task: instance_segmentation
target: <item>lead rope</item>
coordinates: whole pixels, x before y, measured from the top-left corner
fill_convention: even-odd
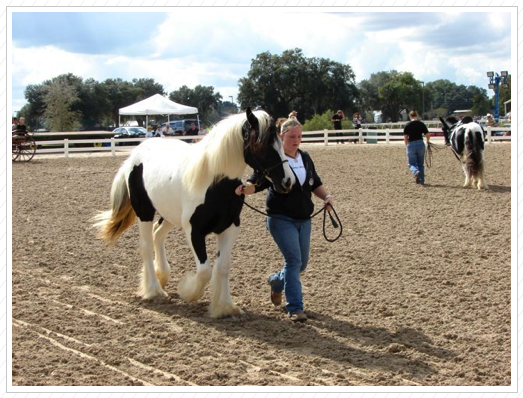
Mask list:
[[[425,153],[425,163],[428,169],[432,167],[432,163],[433,153],[446,148],[446,145],[438,145],[434,144],[431,142],[429,142],[427,149]],[[454,155],[459,160],[460,160],[454,150],[450,147],[451,150]]]
[[[309,220],[313,218],[323,211],[324,214],[323,219],[323,235],[325,239],[329,242],[334,242],[340,238],[343,231],[343,227],[341,221],[334,208],[332,204],[330,204],[331,209],[334,214],[335,218],[332,216],[331,212],[327,212],[327,205],[325,205],[319,210],[311,216],[310,215]],[[327,237],[326,230],[326,213],[328,213],[329,217],[334,228],[339,228],[339,234],[335,238],[331,239]],[[279,218],[275,216],[270,216],[266,213],[259,210],[250,205],[245,201],[244,202],[245,205],[256,212],[268,217]]]

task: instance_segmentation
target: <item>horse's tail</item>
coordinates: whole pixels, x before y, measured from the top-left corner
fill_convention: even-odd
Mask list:
[[[471,129],[467,129],[465,136],[465,150],[466,156],[465,160],[466,166],[469,169],[471,176],[476,177],[482,172],[482,151],[480,139],[477,135],[475,131]]]
[[[125,230],[132,225],[136,218],[136,214],[132,207],[125,178],[125,173],[127,162],[125,162],[117,173],[113,181],[111,192],[111,210],[101,213],[95,217],[96,224],[93,226],[99,229],[98,237],[107,241],[111,244],[115,242]]]

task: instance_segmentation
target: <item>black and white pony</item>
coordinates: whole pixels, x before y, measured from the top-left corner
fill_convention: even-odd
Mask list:
[[[464,118],[465,123],[453,117],[448,117],[446,121],[440,118],[443,126],[442,130],[445,136],[445,141],[451,148],[456,157],[460,160],[465,176],[465,182],[463,186],[467,187],[471,185],[480,189],[488,189],[484,174],[485,170],[484,151],[484,132],[480,125]]]
[[[111,189],[111,210],[98,215],[96,219],[100,237],[112,243],[134,222],[135,218],[139,218],[140,250],[144,268],[138,294],[145,299],[168,296],[164,289],[170,277],[170,267],[167,260],[164,245],[167,234],[175,227],[182,227],[195,258],[197,267],[196,274],[188,273],[179,284],[178,293],[185,300],[189,302],[198,300],[203,296],[205,287],[211,282],[212,299],[209,309],[211,317],[219,317],[242,314],[242,310],[233,303],[230,293],[229,278],[232,248],[239,232],[240,217],[244,196],[235,195],[235,190],[241,183],[241,178],[247,164],[259,171],[274,184],[275,189],[281,193],[288,193],[295,182],[295,177],[287,162],[274,122],[266,112],[247,109],[246,113],[232,116],[218,123],[207,136],[198,143],[189,144],[177,139],[148,139],[135,148],[116,174]],[[218,250],[216,264],[212,267],[207,255],[205,237],[212,232],[218,235]],[[153,218],[157,212],[161,216],[153,226]]]

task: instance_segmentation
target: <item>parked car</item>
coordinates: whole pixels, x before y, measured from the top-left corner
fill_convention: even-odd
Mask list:
[[[146,138],[146,129],[142,127],[120,127],[113,130],[113,137],[118,139],[127,138]],[[128,144],[130,145],[138,145],[139,141],[134,142]],[[123,145],[123,143],[119,143],[117,144]]]
[[[198,130],[199,128],[197,119],[186,119],[182,120],[170,121],[169,123],[174,132],[174,135],[177,136],[183,135],[183,132],[189,130],[193,122],[196,126]],[[163,128],[167,123],[163,123],[162,126],[162,130]]]

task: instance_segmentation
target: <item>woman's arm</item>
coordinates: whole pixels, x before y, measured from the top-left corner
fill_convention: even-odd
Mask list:
[[[313,191],[314,195],[323,200],[325,205],[333,204],[334,200],[332,196],[328,194],[328,193],[326,189],[322,184],[315,189]],[[328,210],[331,210],[330,206],[328,206]]]

